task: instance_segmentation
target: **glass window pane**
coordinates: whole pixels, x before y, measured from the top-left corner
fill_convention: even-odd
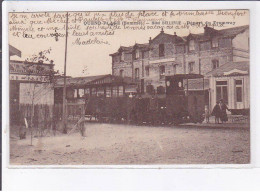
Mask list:
[[[115,97],[117,97],[118,93],[118,91],[117,86],[113,86],[112,92],[112,96]]]
[[[77,89],[74,89],[74,98],[77,98]]]
[[[164,56],[164,44],[159,44],[159,57],[160,57]]]
[[[221,87],[216,87],[216,101],[218,101],[222,98],[221,91]]]
[[[236,87],[236,94],[237,102],[242,102],[242,87]]]
[[[228,93],[227,86],[222,86],[223,97],[224,103],[228,104]]]
[[[242,85],[242,80],[237,80],[235,81],[236,85]]]
[[[84,94],[85,93],[86,94],[90,94],[90,89],[89,88],[85,88]]]
[[[79,97],[83,97],[84,93],[84,89],[79,89]]]
[[[216,81],[216,85],[227,85],[227,81]]]
[[[97,93],[96,88],[92,88],[92,96],[96,96]]]
[[[119,96],[123,96],[123,86],[119,86],[119,95],[118,93]]]
[[[97,91],[97,96],[104,96],[104,88],[100,87],[102,88],[98,88]]]
[[[111,87],[106,87],[106,97],[111,97]]]

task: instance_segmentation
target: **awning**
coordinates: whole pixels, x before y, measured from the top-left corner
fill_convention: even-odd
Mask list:
[[[9,56],[15,56],[15,55],[19,57],[21,57],[21,51],[14,47],[10,45],[9,46]]]

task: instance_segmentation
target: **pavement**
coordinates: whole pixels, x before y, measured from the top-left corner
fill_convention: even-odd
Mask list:
[[[54,136],[34,137],[31,145],[30,135],[25,139],[20,140],[19,137],[14,138],[10,137],[10,164],[13,165],[120,165],[141,165],[184,164],[248,164],[250,161],[250,131],[242,129],[235,130],[231,130],[226,127],[220,130],[211,128],[204,128],[180,126],[141,126],[118,124],[98,123],[94,123],[85,122],[85,128],[84,137],[82,137],[78,130],[70,134],[57,134]],[[221,124],[218,126],[226,126]]]
[[[214,117],[210,117],[209,122],[210,123],[206,123],[204,120],[203,123],[196,123],[198,124],[193,123],[189,123],[181,124],[181,126],[197,128],[203,128],[220,129],[250,129],[250,123],[247,121],[234,121],[230,118],[233,116],[229,116],[229,121],[228,121],[225,123],[215,123],[215,119]]]

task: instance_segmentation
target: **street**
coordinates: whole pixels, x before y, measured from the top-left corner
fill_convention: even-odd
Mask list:
[[[87,137],[82,137],[78,130],[69,135],[61,134],[55,136],[34,138],[33,141],[33,146],[30,146],[30,136],[23,140],[19,140],[17,136],[11,135],[10,142],[10,165],[17,165],[21,164],[26,165],[129,165],[145,165],[168,164],[245,164],[250,163],[250,132],[249,128],[222,128],[191,126],[156,127],[113,124],[85,123]]]

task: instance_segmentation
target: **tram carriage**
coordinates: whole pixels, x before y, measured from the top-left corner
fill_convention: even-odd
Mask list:
[[[197,74],[178,74],[171,76],[165,76],[165,86],[166,90],[165,94],[154,94],[146,95],[138,93],[133,96],[126,95],[119,97],[106,97],[102,96],[98,97],[97,96],[87,97],[85,107],[86,115],[90,115],[95,117],[98,122],[121,122],[135,124],[165,125],[178,124],[192,122],[196,123],[204,121],[204,116],[203,118],[205,104],[204,99],[204,76]],[[190,92],[189,87],[189,80],[196,80],[198,79],[202,79],[203,88],[203,92]]]

